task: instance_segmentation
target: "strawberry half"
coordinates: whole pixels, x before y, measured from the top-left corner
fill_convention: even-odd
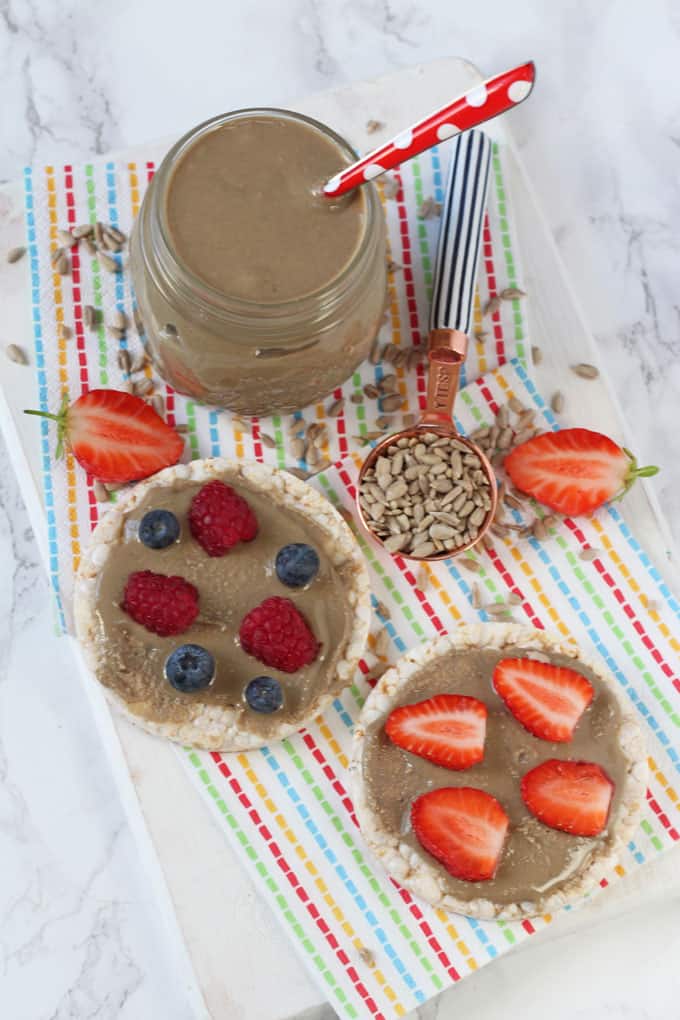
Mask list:
[[[615,785],[599,765],[588,762],[550,759],[526,773],[521,782],[521,794],[527,808],[542,823],[552,828],[579,836],[596,836],[605,829]]]
[[[522,726],[535,736],[546,741],[569,742],[582,715],[593,699],[594,689],[586,678],[575,670],[527,658],[502,659],[495,667],[493,675],[493,685],[509,710]]]
[[[620,447],[605,435],[582,428],[571,428],[539,435],[518,446],[505,457],[504,466],[514,486],[552,509],[570,516],[588,513],[611,499],[623,496],[638,478],[652,476],[658,473],[658,467],[652,466],[638,468],[636,460],[628,450]]]
[[[80,465],[96,479],[105,482],[125,483],[148,477],[163,468],[178,462],[184,447],[183,439],[141,397],[110,389],[95,389],[86,393],[68,407],[66,396],[58,415],[28,409],[25,413],[52,419],[58,423],[57,458],[61,456],[65,445],[69,448]]]
[[[388,717],[385,726],[388,737],[401,748],[449,769],[461,770],[483,761],[487,711],[483,703],[475,698],[456,694],[442,694],[420,702],[395,709]]]
[[[431,854],[456,878],[472,882],[485,881],[494,878],[500,860],[509,823],[508,817],[499,802],[491,795],[475,787],[440,788],[422,795],[412,803],[411,820],[414,831],[421,845]]]

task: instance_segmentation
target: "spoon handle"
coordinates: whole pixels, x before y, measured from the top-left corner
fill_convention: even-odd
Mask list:
[[[443,209],[435,272],[430,321],[430,330],[454,330],[468,335],[471,326],[475,284],[487,195],[492,146],[488,137],[482,131],[472,130],[454,139],[446,197]]]

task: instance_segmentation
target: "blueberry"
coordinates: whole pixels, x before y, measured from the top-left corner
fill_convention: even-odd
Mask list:
[[[180,532],[180,526],[176,516],[170,511],[163,509],[157,509],[146,512],[140,523],[138,534],[140,541],[146,546],[152,549],[162,549],[172,544],[178,539]]]
[[[194,644],[187,644],[177,647],[168,657],[165,664],[165,675],[170,684],[181,693],[189,693],[197,691],[209,685],[215,675],[215,663],[212,655],[202,646]]]
[[[313,580],[318,572],[320,565],[319,557],[315,549],[305,543],[294,543],[282,547],[277,554],[275,567],[278,578],[286,587],[297,588],[303,587]]]
[[[258,676],[249,682],[246,688],[245,697],[250,708],[257,712],[269,714],[278,710],[283,705],[283,695],[280,683],[277,679],[269,676]]]

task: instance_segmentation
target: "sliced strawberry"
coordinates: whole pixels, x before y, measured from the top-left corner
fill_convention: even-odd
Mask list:
[[[502,659],[494,668],[493,685],[509,710],[523,727],[540,739],[556,742],[569,742],[583,713],[593,699],[594,689],[588,680],[581,674],[571,669],[527,658]]]
[[[509,823],[509,819],[499,802],[491,795],[477,788],[461,787],[438,789],[421,795],[412,803],[411,820],[414,831],[421,845],[441,863],[452,876],[471,882],[485,881],[494,878],[500,859]]]
[[[393,743],[410,752],[449,769],[461,770],[483,761],[487,708],[482,702],[472,697],[455,694],[441,694],[420,702],[395,709],[389,716],[385,725],[386,732]]]
[[[660,470],[653,466],[638,468],[636,460],[628,450],[620,447],[605,435],[582,428],[571,428],[539,435],[518,446],[505,457],[504,466],[516,488],[532,496],[541,503],[559,512],[572,516],[588,513],[610,500],[625,493],[638,477],[650,477]]]
[[[529,811],[546,826],[579,836],[597,836],[605,828],[615,785],[599,765],[589,762],[550,759],[526,773],[521,782],[521,795]]]
[[[142,479],[178,461],[184,448],[183,439],[141,397],[110,389],[96,389],[88,392],[69,406],[64,401],[58,415],[35,411],[26,411],[58,422],[58,442],[56,456],[60,457],[65,443],[69,447],[78,463],[95,478],[101,481],[123,483]]]

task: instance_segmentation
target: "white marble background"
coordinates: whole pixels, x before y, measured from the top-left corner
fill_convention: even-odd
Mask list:
[[[0,181],[16,178],[25,164],[97,152],[181,131],[213,113],[243,105],[293,103],[296,96],[440,56],[463,55],[489,74],[531,57],[538,63],[538,82],[533,99],[513,115],[513,128],[575,288],[631,427],[639,458],[663,465],[657,489],[676,538],[680,533],[680,433],[674,417],[680,394],[680,70],[680,6],[673,0],[543,0],[412,3],[405,0],[192,0],[189,4],[165,0],[0,0]],[[47,585],[5,452],[0,462],[0,929],[0,1014],[4,1020],[190,1019],[181,1006],[159,920],[137,865],[135,849],[66,649],[54,637]],[[504,959],[420,1013],[428,1019],[473,1011],[476,1020],[492,1020],[510,1015],[651,1020],[680,1017],[678,898],[633,906],[650,932],[646,939],[629,935],[626,917],[607,920],[586,960],[567,924],[562,937]],[[645,974],[635,957],[648,956]]]

